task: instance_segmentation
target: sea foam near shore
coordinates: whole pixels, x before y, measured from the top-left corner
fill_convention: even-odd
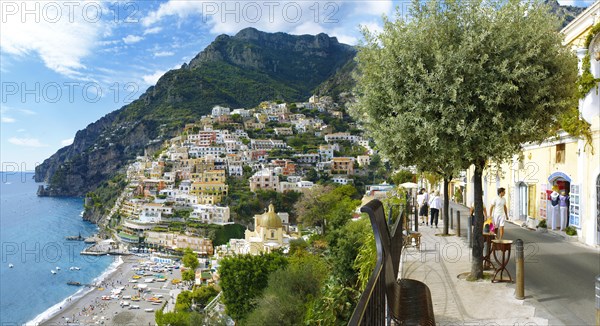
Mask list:
[[[94,286],[89,288],[82,288],[72,295],[66,298],[60,302],[54,305],[42,313],[37,316],[32,320],[23,325],[30,326],[34,326],[39,325],[43,322],[51,318],[64,309],[72,305],[77,304],[78,301],[86,295],[96,289]],[[118,271],[119,266],[123,265],[123,259],[119,256],[115,256],[119,258],[112,262],[103,273],[97,277],[93,279],[92,284],[98,284],[104,281],[108,277],[115,272]]]

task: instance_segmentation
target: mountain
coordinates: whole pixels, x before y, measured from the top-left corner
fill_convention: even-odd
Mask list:
[[[562,23],[561,28],[563,28],[569,24],[576,17],[587,8],[583,7],[579,7],[567,5],[563,6],[559,4],[558,0],[545,0],[545,3],[551,7],[551,12],[556,15],[560,19]]]
[[[265,33],[252,28],[245,28],[234,36],[220,35],[191,61],[180,68],[167,72],[137,100],[105,116],[76,133],[73,144],[62,148],[36,168],[35,178],[36,182],[46,182],[48,186],[40,188],[38,194],[44,196],[81,196],[95,189],[125,167],[129,161],[148,150],[152,151],[161,146],[163,141],[174,135],[184,124],[196,121],[203,115],[209,114],[213,106],[220,105],[236,108],[257,106],[263,100],[301,101],[307,99],[316,88],[331,77],[355,57],[356,51],[353,47],[338,42],[336,38],[325,34],[296,36],[283,33]]]

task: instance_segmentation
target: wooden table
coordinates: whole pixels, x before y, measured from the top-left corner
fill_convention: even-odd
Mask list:
[[[408,234],[404,236],[403,246],[406,247],[413,246],[412,241],[414,239],[415,239],[415,243],[414,247],[420,250],[421,238],[421,233],[417,232],[409,232]]]
[[[495,239],[496,235],[495,233],[483,233],[484,241],[487,245],[487,252],[484,252],[483,259],[483,269],[486,270],[495,269],[495,267],[491,260],[492,244],[492,240]]]
[[[495,271],[494,276],[492,279],[492,283],[503,282],[512,282],[512,278],[509,272],[506,268],[507,265],[510,260],[511,248],[513,241],[511,240],[492,240],[493,246],[494,257],[496,261],[499,265]],[[497,251],[502,251],[502,260],[498,259]],[[508,276],[509,280],[503,279],[503,273],[506,272]],[[500,276],[498,280],[495,279],[500,272]]]

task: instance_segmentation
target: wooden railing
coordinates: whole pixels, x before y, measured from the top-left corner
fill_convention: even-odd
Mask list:
[[[408,218],[406,207],[401,207],[399,214],[393,225],[387,225],[387,230],[378,230],[381,226],[372,218],[370,219],[376,241],[377,261],[373,272],[358,302],[354,312],[349,322],[349,325],[385,325],[387,312],[386,297],[386,287],[384,275],[385,267],[384,250],[390,250],[393,274],[397,275],[400,261],[403,239],[403,235],[402,228],[404,219]],[[361,208],[361,212],[368,213],[370,216],[381,215],[385,216],[384,208],[380,201],[374,200]],[[380,239],[380,232],[389,232],[390,236],[388,239]]]

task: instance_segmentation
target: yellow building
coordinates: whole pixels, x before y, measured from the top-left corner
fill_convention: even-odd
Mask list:
[[[514,158],[510,164],[490,165],[484,172],[483,188],[484,192],[484,202],[489,209],[496,195],[496,189],[500,187],[506,188],[506,196],[509,213],[511,219],[535,226],[540,219],[549,218],[549,229],[551,226],[552,208],[549,196],[553,189],[564,190],[570,198],[570,204],[568,208],[568,225],[575,227],[580,241],[590,245],[600,245],[600,96],[596,87],[580,102],[579,109],[582,118],[591,125],[592,145],[586,144],[586,140],[573,137],[563,132],[557,137],[548,139],[541,144],[524,144],[520,155]],[[588,49],[582,48],[585,39],[594,25],[600,23],[600,1],[597,1],[562,30],[565,37],[565,45],[572,48],[578,57],[580,74],[584,55],[590,53],[591,71],[595,78],[600,78],[600,33],[596,34]],[[473,168],[467,172],[467,203],[473,203]]]
[[[225,170],[207,170],[205,171],[196,173],[192,173],[191,176],[192,181],[203,182],[216,182],[225,183],[226,181],[226,175]]]
[[[247,252],[254,255],[264,252],[269,252],[272,250],[282,247],[284,244],[284,229],[282,220],[275,211],[273,204],[270,204],[267,212],[261,215],[254,215],[255,223],[255,231],[245,230],[245,238],[247,247]]]
[[[228,193],[228,185],[223,182],[192,182],[189,193],[196,196],[199,204],[219,204]]]

